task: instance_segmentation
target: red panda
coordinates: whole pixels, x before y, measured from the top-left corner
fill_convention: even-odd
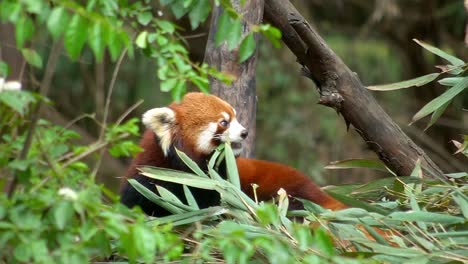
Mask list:
[[[157,191],[153,185],[160,185],[169,190],[185,202],[182,185],[155,180],[139,174],[137,166],[147,165],[191,172],[180,159],[175,151],[176,148],[184,152],[203,169],[207,170],[207,162],[214,151],[220,144],[229,140],[235,155],[238,156],[242,150],[242,144],[249,132],[237,121],[235,108],[216,96],[199,93],[187,93],[180,103],[173,103],[166,107],[152,109],[144,113],[142,120],[147,128],[140,143],[144,151],[138,154],[128,169],[121,191],[121,202],[130,207],[139,205],[146,214],[156,216],[166,216],[169,212],[145,198],[125,180],[132,177],[151,190]],[[269,200],[277,195],[277,191],[282,187],[290,196],[309,200],[329,209],[337,209],[346,208],[346,206],[325,193],[312,180],[295,169],[281,164],[266,161],[236,157],[242,190],[251,197],[254,198],[252,184],[257,184],[256,194],[259,201]],[[220,204],[220,198],[218,192],[191,188],[193,194],[201,209]],[[301,202],[292,200],[290,204],[290,209],[297,209],[301,207]]]

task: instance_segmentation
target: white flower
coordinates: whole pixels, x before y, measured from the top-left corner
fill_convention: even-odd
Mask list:
[[[157,13],[157,15],[161,17],[162,15],[163,17],[163,12],[160,10],[158,10]]]
[[[7,81],[6,83],[4,78],[0,78],[0,93],[1,91],[10,90],[21,90],[21,83],[18,81]]]
[[[77,200],[78,196],[76,192],[73,190],[67,187],[64,187],[59,190],[58,194],[69,200]]]

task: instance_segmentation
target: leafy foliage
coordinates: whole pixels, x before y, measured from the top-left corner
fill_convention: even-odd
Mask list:
[[[2,189],[9,183],[10,193],[0,193],[0,247],[2,251],[0,258],[1,262],[36,263],[82,263],[91,259],[104,260],[117,253],[116,259],[123,258],[133,261],[153,262],[157,258],[168,261],[182,254],[183,247],[182,242],[169,226],[148,226],[142,213],[132,211],[119,203],[118,198],[104,187],[97,185],[94,181],[88,165],[83,162],[83,158],[99,149],[99,146],[111,145],[110,152],[119,155],[130,154],[140,150],[135,144],[122,140],[138,133],[138,127],[135,120],[130,120],[122,125],[109,126],[104,142],[100,142],[87,146],[79,146],[71,142],[80,136],[75,132],[52,124],[45,120],[39,120],[26,159],[19,158],[25,146],[25,139],[28,132],[28,118],[39,97],[29,92],[19,91],[0,91],[0,109],[2,120],[0,130],[0,173],[5,176],[0,181]],[[12,179],[17,182],[13,186]]]
[[[399,178],[393,177],[359,186],[342,186],[327,189],[332,195],[346,203],[355,207],[339,211],[326,210],[308,201],[303,201],[305,210],[288,212],[288,197],[284,191],[280,192],[277,203],[257,203],[242,193],[236,183],[238,179],[237,172],[226,180],[219,177],[215,171],[216,157],[222,157],[220,148],[209,163],[208,175],[201,171],[186,156],[181,155],[182,160],[198,175],[147,167],[142,168],[142,174],[152,178],[204,189],[215,190],[221,194],[223,206],[200,210],[196,204],[191,203],[185,204],[168,191],[158,188],[159,195],[152,192],[134,180],[130,180],[131,184],[149,199],[171,211],[174,215],[157,219],[150,223],[172,223],[176,225],[184,225],[201,221],[205,223],[191,235],[201,244],[192,245],[191,258],[207,261],[216,261],[220,253],[224,261],[231,263],[245,263],[253,261],[265,261],[269,263],[312,262],[321,262],[340,263],[352,261],[352,256],[360,256],[360,263],[379,261],[393,263],[411,262],[417,259],[439,262],[451,261],[460,262],[466,261],[467,257],[463,252],[467,242],[460,238],[466,235],[465,225],[467,220],[468,200],[463,185],[466,175],[451,183],[421,179],[418,175],[420,169],[416,168],[413,176]],[[292,222],[287,216],[301,217],[303,222]],[[235,166],[235,160],[225,158],[226,166]],[[370,204],[357,200],[358,196],[361,199],[380,201]],[[229,157],[233,153],[226,144],[225,156]],[[355,161],[344,166],[356,166],[360,164]],[[360,162],[366,166],[377,167],[368,162]],[[186,197],[189,202],[191,195],[188,190]]]
[[[421,41],[415,40],[421,46],[432,53],[450,62],[448,65],[438,66],[442,71],[439,73],[433,73],[408,80],[391,84],[374,86],[369,86],[367,89],[379,91],[385,91],[394,90],[416,86],[418,87],[433,81],[441,75],[446,74],[454,75],[460,77],[449,77],[439,80],[439,84],[450,87],[445,92],[428,103],[413,116],[412,122],[415,122],[422,118],[423,118],[432,113],[431,119],[426,129],[433,125],[442,114],[453,99],[468,88],[468,78],[464,75],[468,69],[468,64],[462,60],[451,55],[439,49]]]

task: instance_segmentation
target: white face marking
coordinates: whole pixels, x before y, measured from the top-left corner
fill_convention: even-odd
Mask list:
[[[214,122],[210,122],[206,129],[201,132],[198,138],[197,145],[197,149],[201,152],[207,154],[211,153],[216,147],[212,144],[212,140],[217,129],[218,124]]]
[[[226,121],[230,121],[230,117],[228,113],[224,112],[221,113],[221,114],[224,118]]]
[[[238,119],[233,119],[229,127],[223,134],[227,135],[226,136],[231,142],[238,143],[244,140],[243,139],[241,136],[242,132],[246,129],[236,120]]]
[[[160,108],[156,108],[149,110],[143,114],[142,121],[146,127],[150,129],[159,137],[161,148],[164,154],[167,155],[172,139],[171,133],[170,133],[175,120],[175,112],[171,109],[167,107]]]
[[[235,118],[231,121],[229,128],[222,134],[222,142],[226,142],[228,138],[231,143],[232,149],[235,156],[239,156],[243,149],[242,142],[244,140],[241,136],[242,132],[246,130],[245,129]]]

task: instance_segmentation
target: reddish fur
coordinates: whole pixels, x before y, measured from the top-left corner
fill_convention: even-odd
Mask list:
[[[256,194],[258,199],[261,201],[269,200],[277,195],[278,189],[283,188],[290,196],[309,200],[320,205],[325,208],[336,210],[346,208],[345,205],[331,197],[323,191],[309,178],[297,170],[288,166],[281,164],[272,162],[253,159],[237,158],[237,162],[241,185],[242,190],[253,199],[254,196],[252,184],[257,184]],[[151,130],[146,130],[139,145],[144,149],[144,152],[140,153],[133,161],[127,173],[127,179],[137,175],[137,167],[143,165],[155,166],[169,168],[169,165],[155,139],[154,134]]]
[[[290,196],[304,199],[312,201],[326,208],[335,210],[347,207],[324,192],[309,178],[297,170],[288,166],[282,164],[266,161],[242,158],[237,158],[237,162],[240,178],[242,190],[251,197],[254,197],[252,184],[257,184],[256,195],[259,200],[268,200],[276,196],[279,189],[283,188]]]
[[[237,162],[242,190],[254,199],[252,184],[257,184],[256,195],[260,201],[268,200],[277,196],[278,189],[283,188],[290,196],[309,200],[327,208],[335,210],[347,207],[324,192],[309,178],[293,168],[277,163],[252,159],[237,158]],[[183,151],[202,167],[206,167],[206,161],[210,155],[197,152],[196,146],[197,138],[209,122],[217,122],[224,117],[220,114],[225,111],[231,119],[235,118],[234,110],[229,104],[215,96],[198,93],[189,93],[183,99],[181,103],[173,103],[168,107],[175,112],[175,123],[171,129],[171,138],[174,146]],[[145,165],[176,169],[172,160],[164,155],[153,131],[147,129],[139,145],[145,150],[134,159],[127,173],[127,178],[138,177],[138,166]],[[134,198],[135,193],[124,194],[130,190],[124,188],[128,183],[124,180],[123,196],[127,204],[138,203]],[[295,208],[300,207],[300,203],[293,200],[290,207]]]

